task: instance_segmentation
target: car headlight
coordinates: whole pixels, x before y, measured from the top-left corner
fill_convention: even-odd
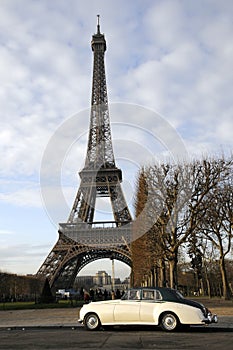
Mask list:
[[[202,309],[203,315],[207,318],[209,313],[211,312],[207,309],[209,308],[207,308],[203,305],[202,304]]]

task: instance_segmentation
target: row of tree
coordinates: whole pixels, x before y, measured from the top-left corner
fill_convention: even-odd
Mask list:
[[[30,275],[25,276],[3,272],[0,271],[0,302],[28,301],[43,302],[47,302],[48,296],[52,295],[51,294],[50,288],[47,280],[37,278],[36,276]]]
[[[41,292],[41,281],[37,280],[34,276],[21,276],[4,272],[0,272],[0,298],[1,302],[6,301],[24,301],[33,300],[37,298]]]
[[[210,278],[217,263],[220,279],[217,284],[221,284],[222,294],[225,299],[229,299],[232,294],[229,278],[226,267],[226,260],[231,261],[233,229],[233,158],[227,159],[223,156],[217,159],[207,159],[197,160],[187,163],[174,164],[169,163],[143,167],[139,173],[137,181],[137,193],[135,203],[136,218],[133,229],[132,258],[132,281],[134,286],[143,284],[154,285],[168,285],[175,288],[179,285],[178,276],[179,267],[182,262],[189,263],[190,270],[195,274],[198,289],[206,290],[209,295],[213,294]]]

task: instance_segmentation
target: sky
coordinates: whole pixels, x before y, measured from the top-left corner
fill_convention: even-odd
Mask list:
[[[100,15],[100,26],[107,42],[105,61],[113,147],[117,166],[123,170],[123,189],[132,215],[137,170],[147,162],[170,159],[177,160],[207,156],[230,155],[232,151],[233,109],[232,105],[233,63],[233,2],[229,0],[97,0],[0,0],[0,158],[0,270],[20,274],[35,274],[58,239],[58,224],[67,221],[79,184],[78,172],[82,169],[85,161],[89,123],[93,57],[90,44],[92,35],[96,32],[97,13]],[[101,260],[86,266],[79,274],[94,274],[99,270],[105,270],[111,274],[111,261]],[[130,269],[122,263],[116,262],[115,276],[123,278],[129,275]],[[102,218],[110,216],[108,204],[101,200],[97,205],[97,213]]]

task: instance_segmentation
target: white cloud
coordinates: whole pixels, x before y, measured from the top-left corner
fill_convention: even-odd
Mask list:
[[[27,233],[27,208],[41,208],[42,204],[39,191],[39,177],[41,162],[51,136],[57,132],[57,128],[72,115],[90,106],[92,65],[91,36],[96,31],[96,14],[101,13],[101,30],[105,33],[107,42],[106,62],[109,102],[127,102],[144,106],[159,112],[171,126],[177,130],[191,154],[214,153],[220,148],[226,150],[232,149],[232,135],[233,124],[232,113],[233,51],[232,40],[233,26],[232,21],[233,5],[232,1],[203,0],[202,2],[165,0],[125,1],[102,0],[36,1],[24,0],[24,6],[17,0],[0,0],[0,21],[1,25],[0,38],[0,97],[1,119],[0,123],[1,197],[3,207],[11,209],[13,218],[15,208],[25,206],[25,215],[20,218]],[[119,108],[116,121],[123,117],[122,124],[130,122],[132,126],[120,133],[113,129],[113,139],[116,158],[124,169],[123,176],[129,186],[129,201],[132,197],[132,174],[143,160],[144,150],[156,157],[165,156],[168,151],[159,138],[147,137],[140,131],[135,129],[135,124],[143,125],[145,130],[163,138],[164,131],[155,119],[146,118],[143,113],[132,115],[122,114]],[[46,169],[51,177],[56,159],[69,138],[73,137],[78,142],[67,150],[61,163],[60,176],[67,208],[76,192],[78,182],[77,175],[85,160],[86,139],[80,135],[88,128],[89,113],[85,118],[86,127],[76,125],[70,134],[62,133]],[[62,208],[58,208],[57,219],[67,217]],[[117,110],[110,108],[110,118],[114,123]],[[48,234],[42,231],[40,239],[48,242]],[[167,135],[166,142],[172,147],[172,133]],[[56,203],[56,197],[52,196],[51,206]],[[47,215],[42,211],[40,216]]]
[[[24,189],[19,189],[11,193],[4,194],[0,194],[0,201],[12,204],[16,206],[35,207],[41,208],[42,207],[40,194],[39,189],[35,190],[36,189],[28,189],[22,188]]]
[[[89,264],[81,270],[80,275],[80,276],[91,275],[95,275],[97,271],[99,271],[103,270],[103,265],[106,271],[111,277],[112,273],[112,260],[108,259],[103,259],[98,261],[96,261]],[[122,281],[123,280],[128,277],[130,276],[130,267],[119,261],[115,260],[114,261],[114,265],[115,277],[120,277]]]
[[[46,254],[48,254],[50,247],[47,245],[40,245],[18,244],[19,245],[11,244],[7,245],[0,245],[0,259],[1,271],[8,272],[13,272],[19,274],[30,274],[30,273],[34,274],[37,272],[38,268],[43,261]]]
[[[14,234],[14,232],[9,230],[1,229],[0,230],[0,235],[10,235]]]
[[[155,45],[150,48],[155,50],[154,52],[159,49],[165,52],[169,52],[175,49],[179,44],[183,42],[188,35],[185,29],[186,24],[187,20],[184,13],[184,8],[181,2],[175,1],[169,0],[171,1],[162,1],[154,2],[154,6],[150,7],[144,20],[144,24],[147,31],[146,35],[147,34],[150,39]]]

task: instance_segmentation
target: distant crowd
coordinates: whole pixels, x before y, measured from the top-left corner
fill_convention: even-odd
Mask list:
[[[91,288],[88,292],[86,289],[82,288],[81,288],[80,292],[80,296],[85,302],[94,301],[106,300],[113,299],[119,299],[124,295],[124,291],[119,291],[121,290],[117,289],[114,291],[108,291],[105,289],[103,290],[99,288],[94,290],[94,289]]]

